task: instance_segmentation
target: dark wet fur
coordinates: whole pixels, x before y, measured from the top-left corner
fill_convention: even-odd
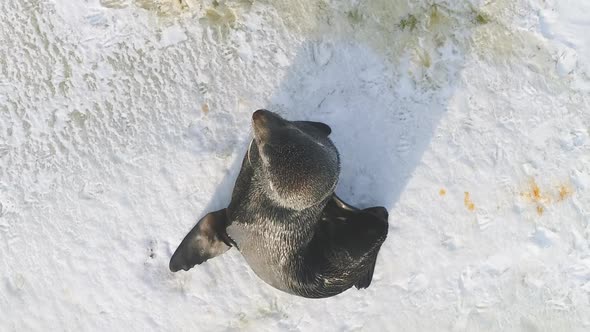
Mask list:
[[[226,251],[230,246],[237,246],[252,269],[259,277],[274,287],[296,295],[313,298],[329,297],[340,293],[355,285],[358,289],[368,287],[372,279],[378,252],[387,235],[388,227],[386,208],[376,207],[360,210],[344,202],[332,192],[339,173],[338,152],[328,137],[332,130],[328,125],[317,122],[296,121],[288,122],[265,110],[260,116],[272,117],[263,123],[271,128],[265,134],[262,148],[253,142],[244,159],[228,208],[206,215],[185,238],[172,257],[170,264],[171,270],[188,269]],[[258,150],[273,154],[285,154],[285,159],[270,154],[271,163],[281,171],[272,178],[266,170]],[[298,192],[294,202],[290,200],[291,193],[284,188],[295,188]],[[269,186],[269,179],[274,179],[276,187]],[[307,173],[301,171],[300,167],[307,167]],[[284,131],[284,122],[291,129]],[[314,195],[305,199],[301,194]],[[327,190],[332,190],[325,196],[320,196]],[[312,158],[312,160],[298,160],[301,158]],[[304,187],[294,187],[302,182]]]

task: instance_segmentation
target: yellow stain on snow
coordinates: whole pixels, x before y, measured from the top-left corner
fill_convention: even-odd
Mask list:
[[[464,192],[464,204],[466,208],[470,211],[474,211],[475,209],[475,205],[471,199],[470,194],[469,192]]]
[[[536,211],[539,216],[543,215],[547,206],[564,201],[573,195],[574,190],[570,184],[564,183],[558,185],[556,191],[549,190],[545,189],[542,191],[535,178],[531,178],[527,189],[519,194],[520,196],[529,201],[534,205]]]
[[[568,184],[563,184],[559,186],[559,193],[558,202],[564,201],[566,199],[570,197],[573,193],[573,188]]]

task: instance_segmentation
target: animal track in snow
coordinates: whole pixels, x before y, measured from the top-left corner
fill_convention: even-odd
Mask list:
[[[152,260],[156,259],[158,256],[157,252],[158,250],[158,244],[159,244],[157,239],[151,239],[147,241],[146,246],[146,253],[147,257],[144,263],[146,265],[152,264]]]
[[[153,248],[152,247],[148,248],[148,250],[149,258],[154,259],[156,257],[156,253],[155,253]]]
[[[208,92],[208,85],[206,83],[202,82],[201,82],[197,84],[197,88],[199,92],[202,96],[205,96]]]
[[[2,88],[9,87],[11,84],[9,79],[5,77],[0,73],[0,88]]]
[[[480,230],[486,230],[492,223],[492,219],[487,212],[483,211],[484,212],[478,212],[476,218],[476,220]]]
[[[402,126],[409,121],[413,120],[414,116],[414,114],[409,110],[405,108],[400,108],[398,112],[397,113],[397,118],[402,124]]]
[[[475,127],[475,123],[474,119],[470,116],[469,116],[465,118],[463,122],[463,128],[467,131],[472,131]]]
[[[405,156],[409,151],[413,143],[412,142],[410,138],[408,133],[405,130],[400,136],[397,145],[397,151],[400,155]]]
[[[236,50],[235,45],[231,45],[233,46],[227,46],[223,48],[221,52],[224,59],[228,61],[228,62],[233,60],[235,59],[237,55],[237,51]]]
[[[330,43],[322,42],[318,42],[313,44],[312,49],[312,53],[313,59],[316,64],[320,66],[324,66],[331,60],[332,56],[332,46]]]
[[[104,193],[105,189],[102,183],[84,183],[82,187],[79,191],[79,197],[83,199],[89,199],[87,200],[95,199]]]
[[[0,144],[0,158],[4,157],[5,156],[10,152],[10,148],[9,145],[4,144]]]
[[[511,191],[512,190],[512,186],[510,178],[506,176],[501,176],[498,180],[498,182],[497,182],[502,189],[507,191]]]

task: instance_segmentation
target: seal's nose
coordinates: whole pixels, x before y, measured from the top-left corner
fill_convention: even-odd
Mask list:
[[[266,119],[266,113],[268,113],[268,111],[263,109],[258,109],[260,110],[255,111],[252,116],[252,120],[255,122],[264,122]]]

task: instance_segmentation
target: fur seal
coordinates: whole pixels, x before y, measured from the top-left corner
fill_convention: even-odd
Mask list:
[[[330,139],[331,128],[324,123],[305,121],[289,121],[267,110],[256,110],[252,117],[254,137],[244,157],[229,206],[224,209],[206,214],[185,237],[170,259],[170,271],[187,270],[223,253],[232,247],[236,247],[258,277],[277,289],[296,295],[312,298],[321,298],[336,295],[354,286],[359,289],[368,287],[371,282],[378,252],[387,235],[388,229],[388,211],[383,207],[374,207],[361,210],[342,201],[334,192],[340,172],[340,163],[338,151]]]

